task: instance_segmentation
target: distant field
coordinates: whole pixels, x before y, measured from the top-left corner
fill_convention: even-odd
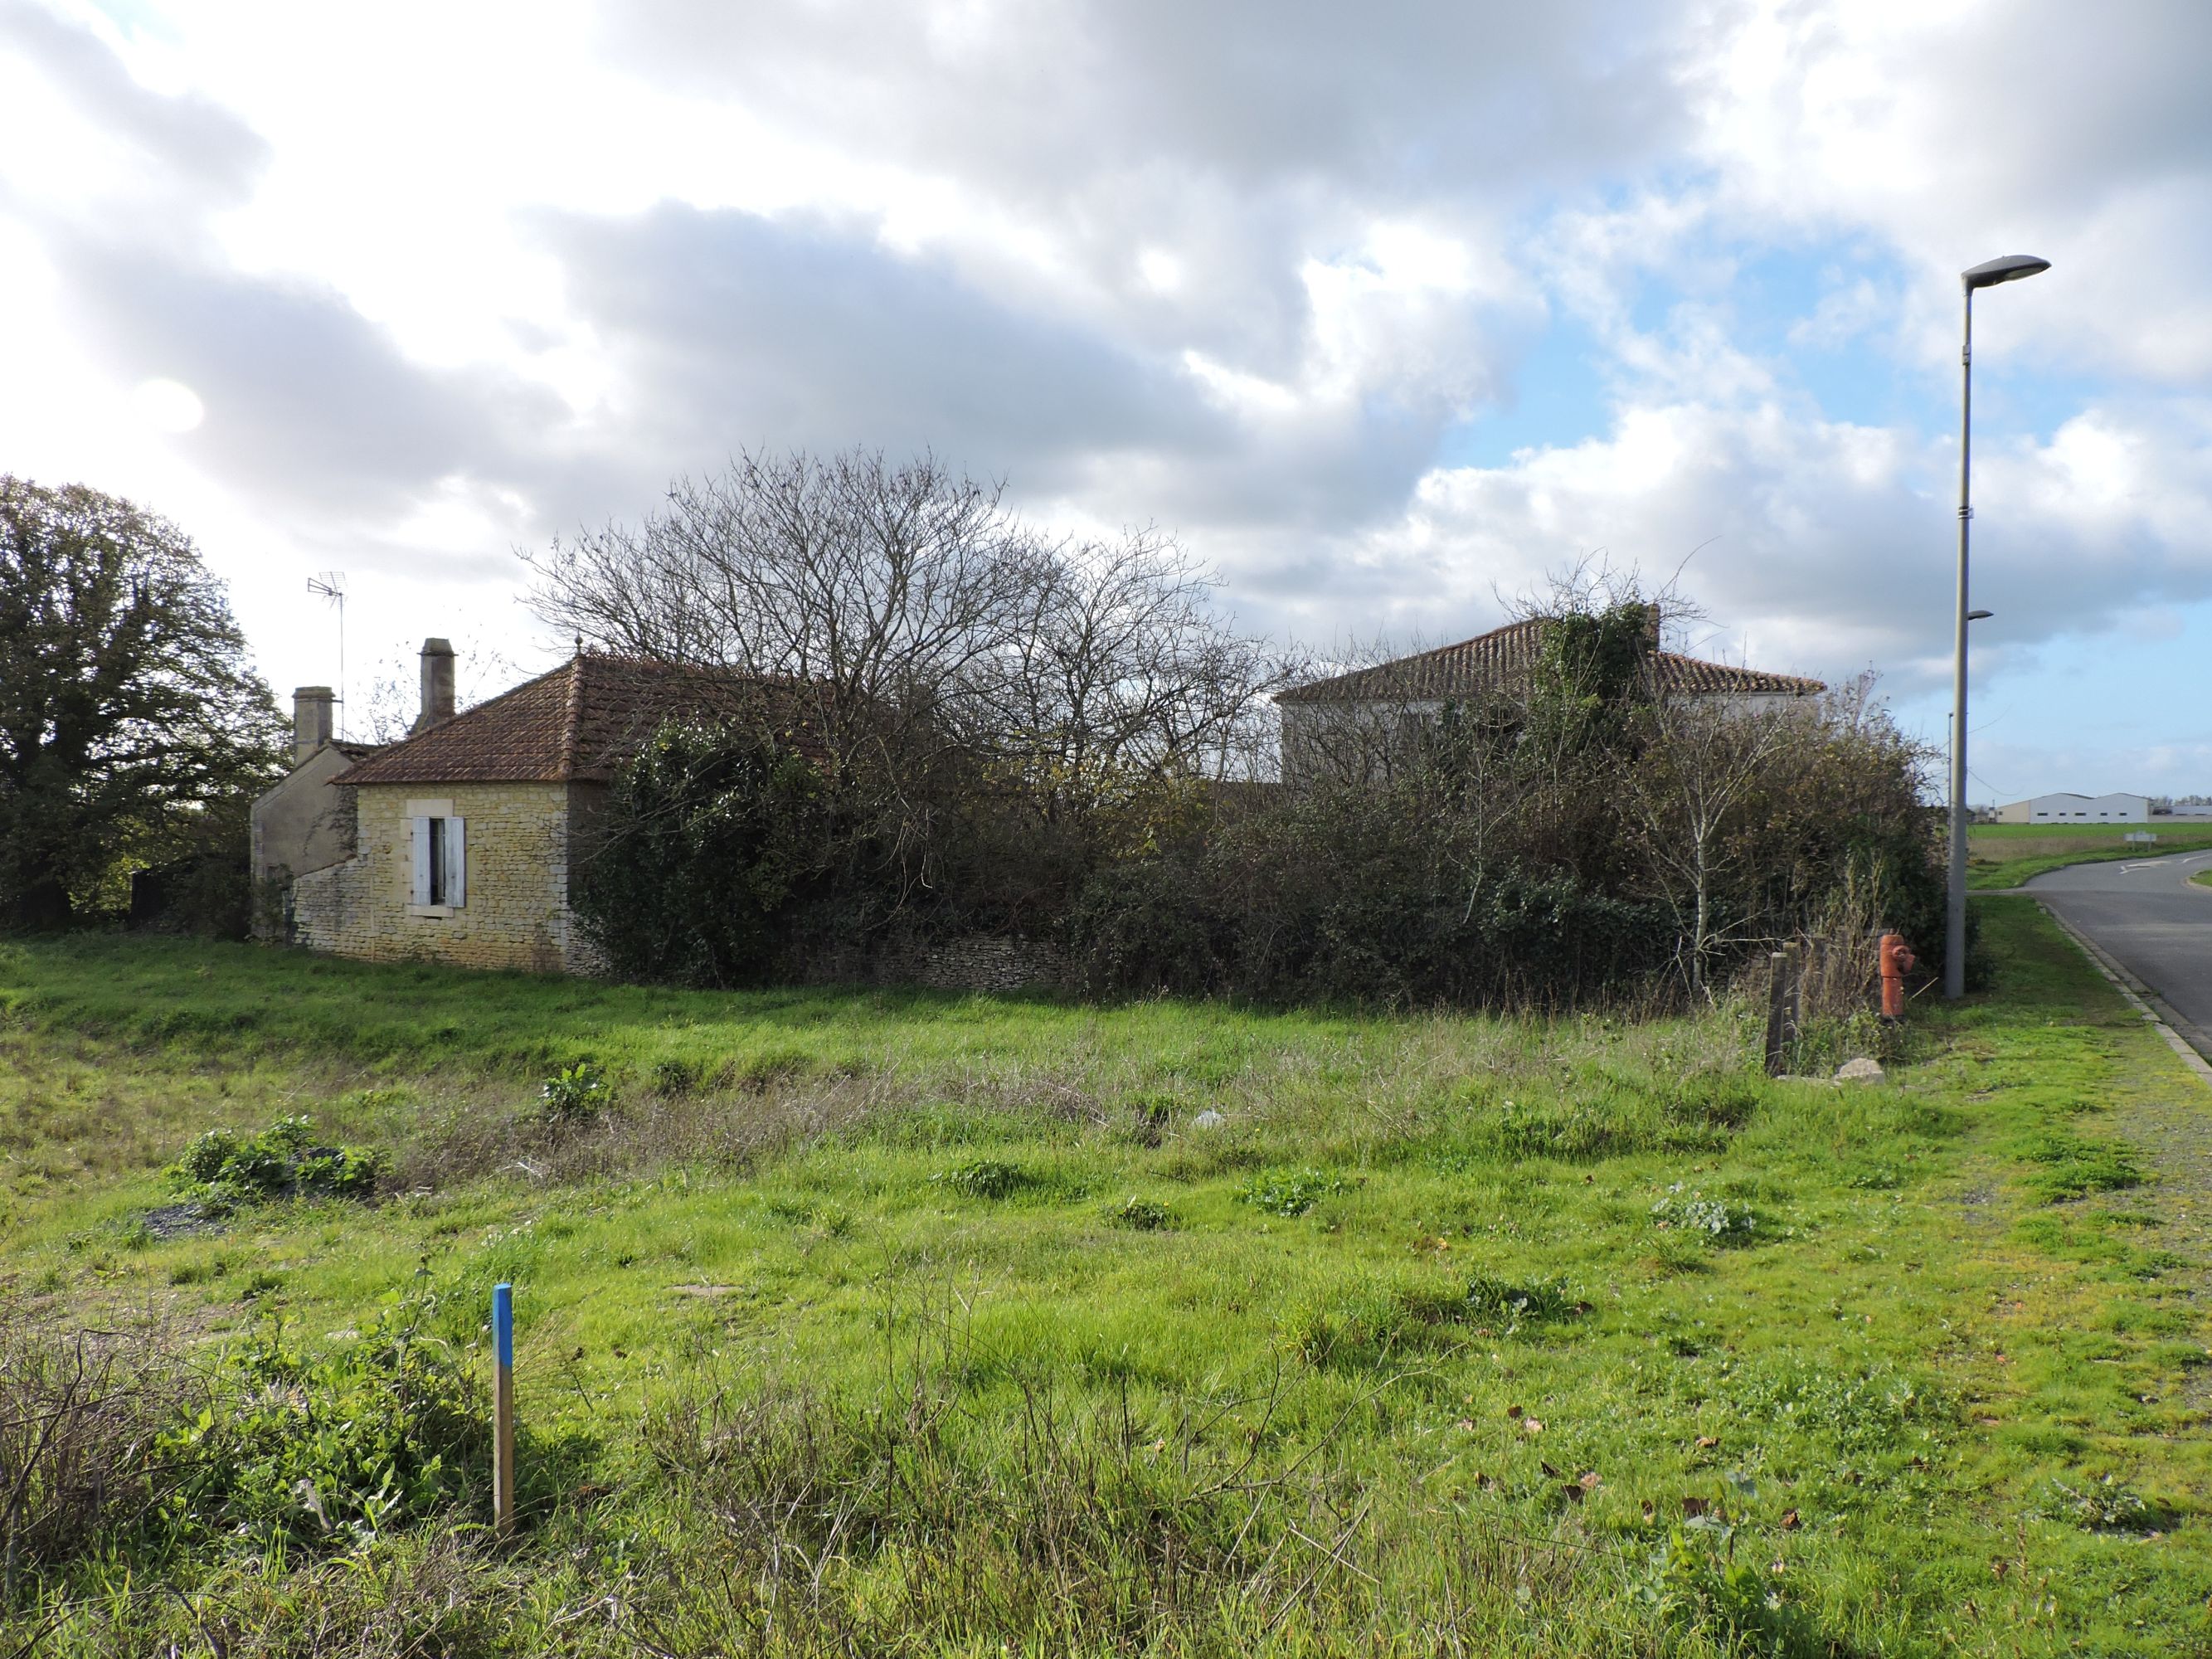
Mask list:
[[[2125,843],[2124,836],[2144,830],[2142,825],[2108,824],[2059,829],[2045,824],[1974,825],[1968,832],[1968,886],[1974,889],[2011,888],[2039,874],[2069,865],[2144,856],[2212,847],[2212,822],[2200,821],[2177,829],[2169,823],[2148,826],[2159,840],[2152,846]]]
[[[1760,1075],[1751,1010],[1649,1023],[1262,1011],[1161,1000],[1103,1008],[983,997],[817,990],[716,994],[322,961],[274,951],[111,938],[0,945],[0,1260],[12,1326],[149,1331],[210,1378],[224,1354],[255,1356],[253,1410],[320,1423],[266,1453],[295,1541],[264,1545],[262,1520],[98,1536],[45,1567],[15,1565],[0,1654],[915,1654],[2129,1655],[2203,1650],[2212,1588],[2212,1445],[2201,1432],[2207,1346],[2194,1268],[2166,1247],[2172,1208],[2116,1133],[2136,1106],[2199,1087],[2030,902],[1996,897],[1982,912],[1996,989],[1954,1009],[1917,1001],[1911,1049],[1881,1085],[1856,1090]],[[379,1310],[420,1309],[420,1335],[481,1377],[489,1286],[517,1285],[524,1530],[493,1546],[478,1449],[453,1493],[326,1527],[305,1508],[339,1502],[317,1474],[360,1413],[317,1403],[318,1370],[380,1342]],[[162,1167],[210,1125],[254,1129],[295,1112],[392,1160],[381,1202],[276,1201],[173,1235]],[[598,1120],[556,1127],[538,1117],[539,1079],[584,1058],[605,1068],[613,1100]],[[1832,1031],[1801,1063],[1825,1070],[1855,1045]]]

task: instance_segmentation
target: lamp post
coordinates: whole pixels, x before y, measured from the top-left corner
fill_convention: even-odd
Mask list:
[[[2051,268],[2048,260],[2021,254],[1991,259],[1961,272],[1964,302],[1960,489],[1954,651],[1954,692],[1950,762],[1949,860],[1944,955],[1944,994],[1948,1000],[1962,997],[1965,987],[1967,746],[1967,639],[1969,623],[1981,614],[1969,609],[1970,450],[1971,438],[1971,337],[1973,296],[1976,289],[2032,276]]]

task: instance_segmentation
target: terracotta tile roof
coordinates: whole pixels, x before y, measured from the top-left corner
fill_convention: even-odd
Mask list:
[[[1436,701],[1477,696],[1505,689],[1533,670],[1540,645],[1540,623],[1533,619],[1511,623],[1464,641],[1291,689],[1278,695],[1277,702],[1319,703],[1374,701]],[[1747,669],[1661,652],[1657,658],[1662,689],[1670,695],[1745,694],[1813,696],[1826,690],[1820,681]]]
[[[681,665],[582,653],[554,670],[465,710],[413,737],[382,749],[332,780],[344,785],[448,782],[604,781],[665,721],[729,712],[758,694],[763,681]]]

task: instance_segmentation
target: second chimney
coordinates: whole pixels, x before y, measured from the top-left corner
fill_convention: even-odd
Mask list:
[[[417,733],[453,717],[455,712],[455,654],[449,641],[442,637],[427,638],[421,650],[421,713],[410,731]]]
[[[299,765],[334,738],[334,691],[328,686],[296,687],[294,694],[295,723],[295,763]]]

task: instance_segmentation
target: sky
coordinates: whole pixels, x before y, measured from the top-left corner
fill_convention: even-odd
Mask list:
[[[1309,0],[543,0],[322,7],[286,0],[0,0],[0,471],[122,493],[181,525],[225,580],[260,669],[277,689],[338,679],[337,617],[309,579],[343,570],[349,720],[429,634],[454,639],[480,695],[563,653],[520,605],[519,549],[652,510],[670,482],[750,449],[922,451],[993,480],[1035,521],[1085,533],[1156,524],[1222,574],[1222,603],[1243,626],[1333,655],[1380,640],[1437,645],[1492,627],[1550,574],[1595,557],[1695,599],[1700,653],[1836,680],[1872,668],[1905,727],[1940,744],[1948,727],[1958,456],[1959,270],[1998,253],[2040,254],[2052,270],[1981,295],[1976,309],[1974,586],[1973,799],[2058,789],[2212,794],[2212,8],[2202,0],[1620,0],[1346,5]]]

